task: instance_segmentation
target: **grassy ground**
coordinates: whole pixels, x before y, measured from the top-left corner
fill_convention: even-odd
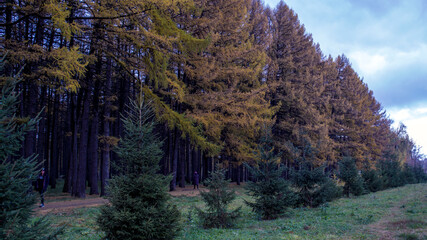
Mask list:
[[[182,213],[182,219],[184,227],[180,239],[423,239],[427,240],[427,184],[415,184],[349,199],[343,198],[314,209],[301,208],[289,210],[286,217],[271,221],[260,221],[244,203],[244,199],[249,199],[242,188],[236,187],[238,198],[233,203],[231,208],[242,206],[243,214],[234,229],[201,229],[194,207],[204,207],[200,196],[185,196],[173,197],[173,202],[177,204]],[[101,239],[103,235],[97,228],[95,219],[100,210],[96,208],[81,208],[60,212],[47,214],[47,218],[60,225],[65,225],[65,232],[59,239]]]

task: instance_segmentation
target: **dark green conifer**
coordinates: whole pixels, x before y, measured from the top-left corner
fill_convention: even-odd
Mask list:
[[[362,176],[364,180],[364,185],[365,189],[370,191],[371,192],[375,192],[379,191],[383,189],[383,184],[382,180],[379,176],[378,171],[373,169],[369,169],[362,172]]]
[[[417,180],[414,171],[414,167],[410,166],[409,164],[405,163],[401,168],[402,183],[405,184],[412,184],[417,183]]]
[[[28,119],[29,118],[20,119],[16,117],[16,109],[18,102],[19,93],[15,88],[18,81],[15,77],[4,77],[0,83],[1,87],[0,100],[0,201],[0,239],[43,239],[54,238],[60,229],[51,228],[46,220],[42,218],[38,218],[31,220],[32,210],[35,203],[35,197],[31,189],[31,184],[37,176],[39,166],[34,155],[25,158],[20,156],[19,153],[26,133],[32,130],[39,119],[38,118]],[[0,72],[3,70],[4,58],[0,60]]]
[[[312,207],[316,207],[324,203],[329,202],[342,196],[343,191],[341,187],[337,186],[337,185],[334,180],[328,177],[316,190],[313,194],[313,202]]]
[[[285,169],[280,163],[280,158],[279,154],[275,153],[270,130],[263,130],[265,131],[262,137],[256,153],[255,166],[246,165],[253,177],[253,181],[249,182],[246,187],[249,195],[253,197],[254,202],[246,201],[246,204],[252,208],[254,212],[260,215],[262,219],[268,220],[271,219],[275,219],[281,216],[286,212],[287,208],[293,206],[296,200],[296,195],[289,187],[289,183],[281,176]]]
[[[201,196],[207,207],[206,211],[196,208],[199,217],[201,221],[204,228],[229,228],[235,226],[235,221],[240,215],[241,207],[231,211],[228,210],[228,205],[235,199],[236,195],[234,191],[229,188],[229,182],[225,178],[225,170],[217,167],[216,171],[211,172],[210,177],[204,181],[204,185],[206,185],[209,191],[202,191]]]
[[[416,183],[423,183],[427,182],[427,174],[424,170],[420,165],[417,165],[413,167],[414,176],[416,181]],[[425,161],[427,161],[426,159]]]
[[[384,188],[392,188],[402,186],[405,184],[404,181],[402,171],[400,167],[400,163],[396,160],[392,159],[393,160],[381,160],[378,165],[381,173],[381,177],[384,184]]]
[[[343,192],[348,198],[350,194],[352,194],[358,196],[364,193],[363,185],[363,180],[361,176],[360,176],[356,167],[355,162],[351,157],[344,157],[339,163],[339,172],[338,177],[345,183],[344,187]]]
[[[158,174],[159,168],[159,162],[162,156],[161,147],[162,143],[153,131],[155,124],[153,112],[150,105],[145,103],[141,94],[136,101],[131,101],[127,113],[127,117],[122,117],[125,130],[124,136],[121,140],[116,150],[120,160],[115,166],[118,175],[114,176],[109,183],[109,193],[108,197],[110,204],[101,208],[101,214],[97,220],[101,228],[105,232],[108,239],[173,239],[178,233],[180,229],[180,214],[175,205],[170,204],[167,188],[171,178]]]
[[[302,150],[300,151],[294,147],[295,151],[302,152],[302,154],[296,154],[300,156],[296,162],[298,167],[290,173],[294,187],[297,189],[299,198],[299,203],[305,206],[315,207],[340,196],[339,192],[340,190],[332,180],[325,174],[323,166],[315,167],[312,163],[315,158],[315,150],[307,140],[305,143]]]

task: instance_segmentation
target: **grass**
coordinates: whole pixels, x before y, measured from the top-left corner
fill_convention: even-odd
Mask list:
[[[244,204],[244,200],[249,198],[242,188],[236,187],[238,197],[230,207],[235,208],[242,206],[242,215],[234,229],[201,229],[194,207],[199,207],[203,208],[204,204],[199,196],[193,197],[187,197],[183,196],[173,197],[173,201],[182,212],[182,219],[184,228],[179,239],[379,239],[382,233],[395,239],[427,239],[427,184],[415,184],[370,194],[355,198],[343,198],[314,209],[304,208],[290,209],[284,218],[270,221],[262,221]],[[47,218],[53,222],[65,225],[65,232],[58,238],[63,239],[101,239],[103,235],[98,229],[96,223],[96,217],[99,213],[99,207],[75,209],[65,213],[48,214]]]

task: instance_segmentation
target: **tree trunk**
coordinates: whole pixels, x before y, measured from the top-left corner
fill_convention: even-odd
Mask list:
[[[80,137],[78,153],[78,165],[77,182],[76,180],[77,186],[73,190],[73,195],[80,198],[85,198],[86,181],[87,165],[88,143],[89,120],[90,94],[89,90],[81,90],[85,92],[83,92],[83,110],[81,120],[81,124]]]
[[[99,99],[99,84],[100,86],[99,80],[96,80],[93,98],[93,107],[90,133],[89,148],[88,170],[89,176],[90,194],[99,194],[98,187],[98,121],[99,115],[98,111]]]
[[[168,135],[168,152],[167,156],[166,161],[164,172],[164,175],[166,175],[170,173],[170,170],[171,162],[173,162],[174,145],[173,147],[174,140],[173,136],[174,136],[171,130],[169,129],[167,129]]]
[[[27,116],[31,118],[35,117],[37,102],[36,103],[37,97],[37,86],[34,84],[30,82],[31,83],[27,83],[28,90],[27,101],[27,110],[25,116]],[[24,148],[24,157],[28,157],[35,153],[36,133],[35,129],[31,131],[29,131],[25,137]],[[30,69],[26,69],[26,71],[30,71]]]
[[[65,121],[64,125],[63,150],[63,171],[65,175],[65,179],[63,188],[63,192],[71,193],[71,189],[72,171],[71,169],[73,164],[72,163],[73,156],[74,136],[73,122],[75,117],[74,114],[73,98],[73,94],[68,94],[68,105],[66,115],[64,121]]]
[[[236,171],[236,184],[239,185],[240,185],[241,181],[241,172],[240,170],[241,166],[242,165],[236,167],[236,169],[237,173]]]
[[[59,137],[58,133],[59,129],[59,125],[60,123],[58,118],[59,104],[59,94],[56,90],[55,93],[53,110],[52,127],[51,152],[50,171],[49,179],[50,183],[52,189],[56,188],[56,180],[58,176],[59,150]]]
[[[180,172],[179,177],[180,175],[179,187],[184,188],[185,188],[185,161],[185,141],[181,140],[180,142],[179,140],[180,145],[179,158],[179,163],[180,169],[179,167]]]
[[[77,103],[73,105],[77,105],[74,112],[74,116],[75,116],[73,124],[73,140],[72,161],[72,165],[71,170],[72,168],[71,190],[72,196],[76,196],[78,191],[78,182],[79,152],[79,144],[77,134],[78,136],[79,128],[80,110],[81,108],[83,96],[83,90],[81,90],[78,95],[77,99]],[[75,100],[75,98],[72,99]],[[80,136],[81,138],[81,133]]]
[[[187,180],[190,184],[192,181],[192,173],[193,175],[192,168],[192,149],[189,138],[187,136],[187,149],[186,153],[187,165]]]
[[[46,110],[48,110],[49,109],[43,109],[43,106],[44,107],[46,103],[46,99],[47,91],[46,86],[42,86],[44,87],[41,87],[40,102],[40,109],[44,110],[40,113],[40,118],[37,136],[37,146],[38,162],[42,162],[46,160],[45,151],[45,144],[47,132],[46,129]],[[46,168],[48,167],[48,163],[47,161],[43,164]]]
[[[106,79],[104,97],[104,113],[103,128],[103,132],[104,138],[102,151],[101,174],[100,178],[101,182],[101,191],[100,195],[105,197],[106,193],[107,179],[109,178],[110,162],[110,146],[108,140],[110,136],[110,123],[111,109],[110,94],[112,83],[111,79],[112,71],[112,61],[110,58],[107,60],[107,64]]]
[[[5,39],[7,40],[11,39],[12,27],[11,23],[12,23],[12,5],[14,1],[12,0],[6,0],[6,7],[5,11],[6,17],[5,16],[6,24],[5,35]]]
[[[192,173],[195,173],[193,172],[198,171],[199,173],[198,165],[199,167],[198,163],[199,159],[198,161],[198,150],[194,148],[193,149],[192,154],[193,152],[192,163]]]
[[[175,127],[175,141],[173,158],[172,169],[172,179],[170,183],[170,191],[174,191],[176,189],[177,173],[178,156],[179,140],[178,131]]]

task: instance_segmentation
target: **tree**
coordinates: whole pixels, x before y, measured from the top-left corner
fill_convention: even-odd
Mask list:
[[[348,198],[350,194],[350,193],[355,195],[357,196],[362,194],[364,190],[363,187],[363,180],[361,176],[360,176],[356,167],[355,162],[351,157],[344,157],[339,163],[339,172],[338,177],[345,183],[344,187],[343,192]]]
[[[37,162],[37,157],[34,153],[28,157],[23,157],[18,155],[24,140],[25,134],[33,129],[39,120],[39,118],[17,118],[16,115],[18,100],[20,93],[16,91],[16,86],[18,82],[16,78],[6,77],[0,84],[1,88],[0,103],[0,202],[1,209],[0,216],[0,239],[45,239],[54,237],[59,233],[60,229],[49,227],[50,223],[42,218],[35,221],[31,222],[32,209],[35,202],[35,197],[31,190],[31,183],[37,178],[40,166]],[[4,56],[0,63],[0,71],[3,71]]]
[[[256,155],[255,166],[246,165],[253,177],[253,181],[249,182],[246,187],[248,194],[254,198],[255,202],[246,201],[246,204],[251,207],[253,211],[260,215],[262,219],[267,220],[278,218],[286,212],[287,208],[293,206],[296,200],[296,195],[289,187],[288,183],[282,176],[284,169],[280,162],[280,155],[275,152],[270,131],[264,129]]]
[[[297,169],[291,172],[291,178],[294,185],[298,192],[299,197],[299,201],[302,205],[307,206],[314,207],[318,206],[323,203],[330,201],[342,195],[338,193],[340,190],[336,185],[324,172],[324,167],[314,167],[307,159],[303,159],[300,161],[296,161]]]
[[[122,119],[124,126],[124,135],[115,151],[120,159],[115,165],[115,171],[119,174],[113,177],[108,186],[109,192],[107,197],[111,204],[101,208],[101,214],[97,220],[101,228],[109,239],[172,239],[177,235],[180,229],[179,221],[180,214],[175,205],[170,204],[167,189],[170,178],[159,174],[159,162],[162,156],[161,147],[162,143],[153,131],[155,124],[153,112],[150,105],[145,102],[141,93],[138,99],[130,102],[126,117]]]
[[[384,184],[384,188],[392,188],[402,186],[405,184],[402,172],[402,170],[398,161],[391,159],[389,160],[383,160],[379,161],[378,165],[381,173],[381,177]]]
[[[197,36],[203,38],[210,37],[210,43],[203,51],[192,53],[185,66],[185,80],[188,84],[189,92],[186,97],[186,113],[195,119],[210,141],[221,147],[219,155],[225,156],[221,161],[232,166],[237,174],[231,174],[233,179],[239,184],[242,178],[241,170],[243,167],[242,163],[250,161],[253,157],[253,153],[256,147],[256,130],[264,123],[271,120],[272,110],[265,96],[268,89],[263,81],[264,75],[263,70],[266,60],[264,49],[263,36],[255,36],[256,33],[266,34],[267,19],[259,14],[264,11],[262,4],[256,1],[248,0],[228,0],[203,1],[197,0],[196,4],[202,10],[199,17],[189,17],[191,20],[189,29]]]
[[[201,221],[204,228],[230,228],[235,224],[235,220],[240,216],[241,207],[231,211],[228,210],[228,205],[234,200],[236,196],[234,191],[230,190],[228,185],[229,181],[225,180],[225,171],[217,166],[217,169],[211,173],[210,177],[204,181],[204,185],[206,185],[209,191],[201,191],[201,196],[207,207],[206,211],[201,210],[203,209],[196,208],[199,217]]]
[[[371,192],[375,192],[379,191],[383,189],[383,182],[379,175],[377,170],[373,169],[367,169],[369,170],[362,171],[362,176],[364,180],[364,187],[365,189],[370,191]]]
[[[275,141],[275,145],[283,154],[282,159],[286,161],[287,166],[293,164],[292,149],[290,143],[294,146],[302,149],[306,141],[309,141],[311,145],[317,149],[313,164],[319,166],[327,160],[327,154],[330,150],[327,122],[325,111],[320,111],[324,104],[324,100],[321,94],[324,89],[322,74],[319,70],[321,61],[321,53],[313,42],[311,35],[306,32],[304,27],[300,22],[296,13],[291,9],[281,0],[271,17],[272,25],[272,43],[268,51],[270,57],[272,62],[268,65],[269,76],[268,81],[270,88],[272,105],[280,107],[275,116],[276,121],[273,131]],[[301,132],[304,136],[300,136]]]

